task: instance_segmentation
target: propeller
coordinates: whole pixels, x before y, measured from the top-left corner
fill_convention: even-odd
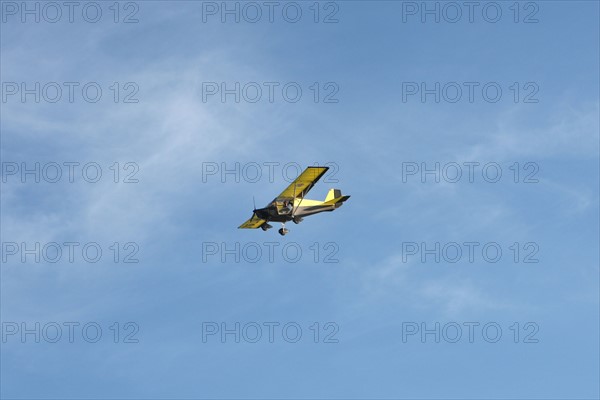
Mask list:
[[[253,195],[253,217],[262,218],[257,214],[257,210],[255,201],[255,197]]]

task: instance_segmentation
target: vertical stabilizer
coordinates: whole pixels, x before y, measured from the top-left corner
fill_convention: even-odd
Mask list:
[[[342,196],[341,190],[337,189],[330,189],[324,201],[326,202],[340,197]]]

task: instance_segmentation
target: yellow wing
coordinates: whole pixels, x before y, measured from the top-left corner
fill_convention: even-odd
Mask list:
[[[254,213],[253,216],[248,220],[238,227],[238,229],[256,229],[258,228],[266,222],[265,220],[258,218]]]
[[[301,198],[305,196],[321,177],[325,174],[329,167],[308,167],[274,200]]]

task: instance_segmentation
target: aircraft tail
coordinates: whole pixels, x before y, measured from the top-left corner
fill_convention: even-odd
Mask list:
[[[336,189],[330,189],[324,201],[327,202],[334,199],[338,198],[342,196],[341,191],[342,190]]]
[[[330,189],[330,190],[327,195],[324,202],[324,205],[334,205],[336,209],[337,208],[341,206],[350,196],[342,196],[341,190],[337,189]]]

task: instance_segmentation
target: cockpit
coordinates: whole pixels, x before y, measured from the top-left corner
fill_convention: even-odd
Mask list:
[[[284,200],[282,201],[277,201],[276,203],[277,211],[279,215],[287,215],[292,213],[293,209],[293,200]]]

